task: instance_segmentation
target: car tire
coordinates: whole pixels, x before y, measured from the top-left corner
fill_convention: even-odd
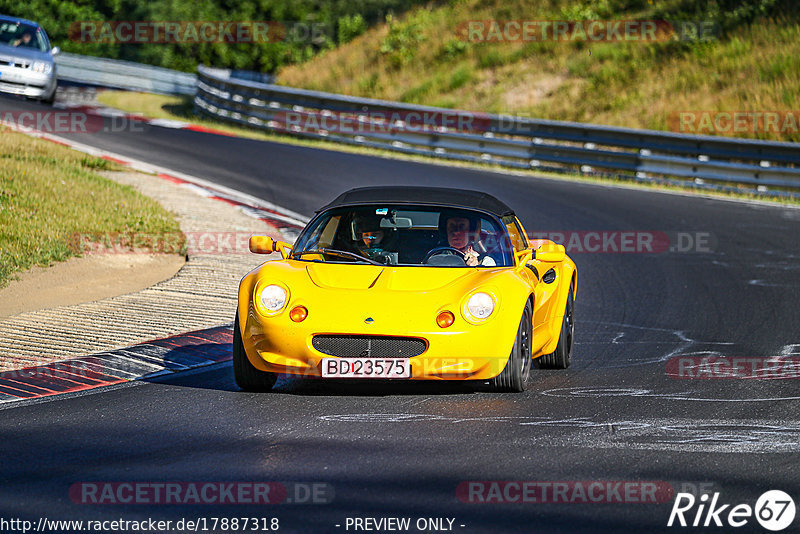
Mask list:
[[[267,391],[271,390],[277,380],[277,374],[268,372],[261,371],[254,367],[249,360],[244,349],[241,334],[238,316],[237,314],[234,325],[232,349],[232,353],[234,376],[236,384],[243,390],[248,391]]]
[[[574,287],[571,282],[568,294],[564,317],[562,323],[558,344],[554,352],[550,354],[541,356],[538,360],[538,367],[542,369],[566,369],[570,366],[574,342]]]
[[[57,86],[58,88],[57,84],[52,93],[49,97],[41,99],[40,102],[49,106],[53,105],[56,99],[57,93]]]
[[[532,308],[529,300],[525,306],[511,353],[504,369],[491,383],[494,390],[504,392],[523,392],[526,388],[530,377],[532,362],[531,356],[532,338]]]

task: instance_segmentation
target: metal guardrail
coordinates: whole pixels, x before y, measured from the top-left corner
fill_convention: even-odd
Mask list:
[[[126,61],[71,54],[62,52],[55,57],[59,79],[84,84],[88,84],[106,87],[163,94],[194,95],[196,90],[197,77],[193,74]]]
[[[201,112],[228,122],[305,137],[448,159],[489,163],[518,168],[621,175],[644,181],[697,185],[729,183],[753,186],[757,192],[796,197],[798,193],[771,189],[800,189],[800,144],[702,136],[566,122],[527,119],[359,98],[234,79],[222,72],[199,65],[194,106]],[[462,119],[467,128],[453,124]]]

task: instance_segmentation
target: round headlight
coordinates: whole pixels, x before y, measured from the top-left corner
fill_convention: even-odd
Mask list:
[[[495,305],[494,299],[488,293],[476,293],[470,297],[467,303],[467,309],[470,315],[474,318],[480,320],[488,318],[493,312]]]
[[[262,307],[269,312],[276,312],[282,309],[286,304],[288,295],[285,289],[277,285],[269,285],[264,287],[259,296]]]
[[[52,68],[52,64],[46,62],[38,61],[34,61],[32,67],[35,73],[36,72],[47,74],[51,72]]]

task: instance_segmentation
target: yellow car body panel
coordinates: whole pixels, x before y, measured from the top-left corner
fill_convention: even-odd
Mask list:
[[[315,349],[311,340],[316,335],[392,336],[423,339],[427,346],[422,354],[410,358],[412,379],[489,380],[502,372],[509,358],[525,305],[530,300],[533,304],[533,358],[552,352],[558,342],[570,284],[575,274],[575,264],[566,256],[560,263],[530,259],[531,249],[526,256],[519,253],[516,266],[488,268],[482,267],[383,266],[335,262],[303,261],[286,258],[266,262],[246,275],[240,283],[237,309],[243,347],[250,363],[260,371],[315,377],[321,376],[321,360],[332,357]],[[258,304],[258,290],[270,284],[280,285],[289,292],[285,306],[277,313],[265,313]],[[491,294],[496,302],[494,312],[482,322],[470,318],[465,310],[468,297],[479,291]],[[444,310],[452,312],[456,319],[450,327],[440,328],[435,317]],[[292,321],[288,312],[298,306],[306,307],[309,315],[301,322]],[[549,285],[539,279],[550,267],[556,271],[556,280]],[[535,267],[540,276],[536,277],[528,266]]]

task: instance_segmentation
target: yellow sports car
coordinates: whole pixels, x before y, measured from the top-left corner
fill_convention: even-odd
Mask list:
[[[573,344],[573,304],[577,287],[577,269],[562,245],[542,240],[534,250],[514,212],[501,201],[485,193],[455,189],[419,187],[369,187],[347,191],[318,211],[292,246],[261,235],[250,238],[250,250],[255,253],[281,253],[282,260],[268,261],[246,275],[240,282],[233,343],[233,366],[236,383],[244,390],[270,390],[280,373],[309,377],[366,379],[490,381],[497,391],[524,391],[535,360],[540,368],[566,368],[570,363]]]

